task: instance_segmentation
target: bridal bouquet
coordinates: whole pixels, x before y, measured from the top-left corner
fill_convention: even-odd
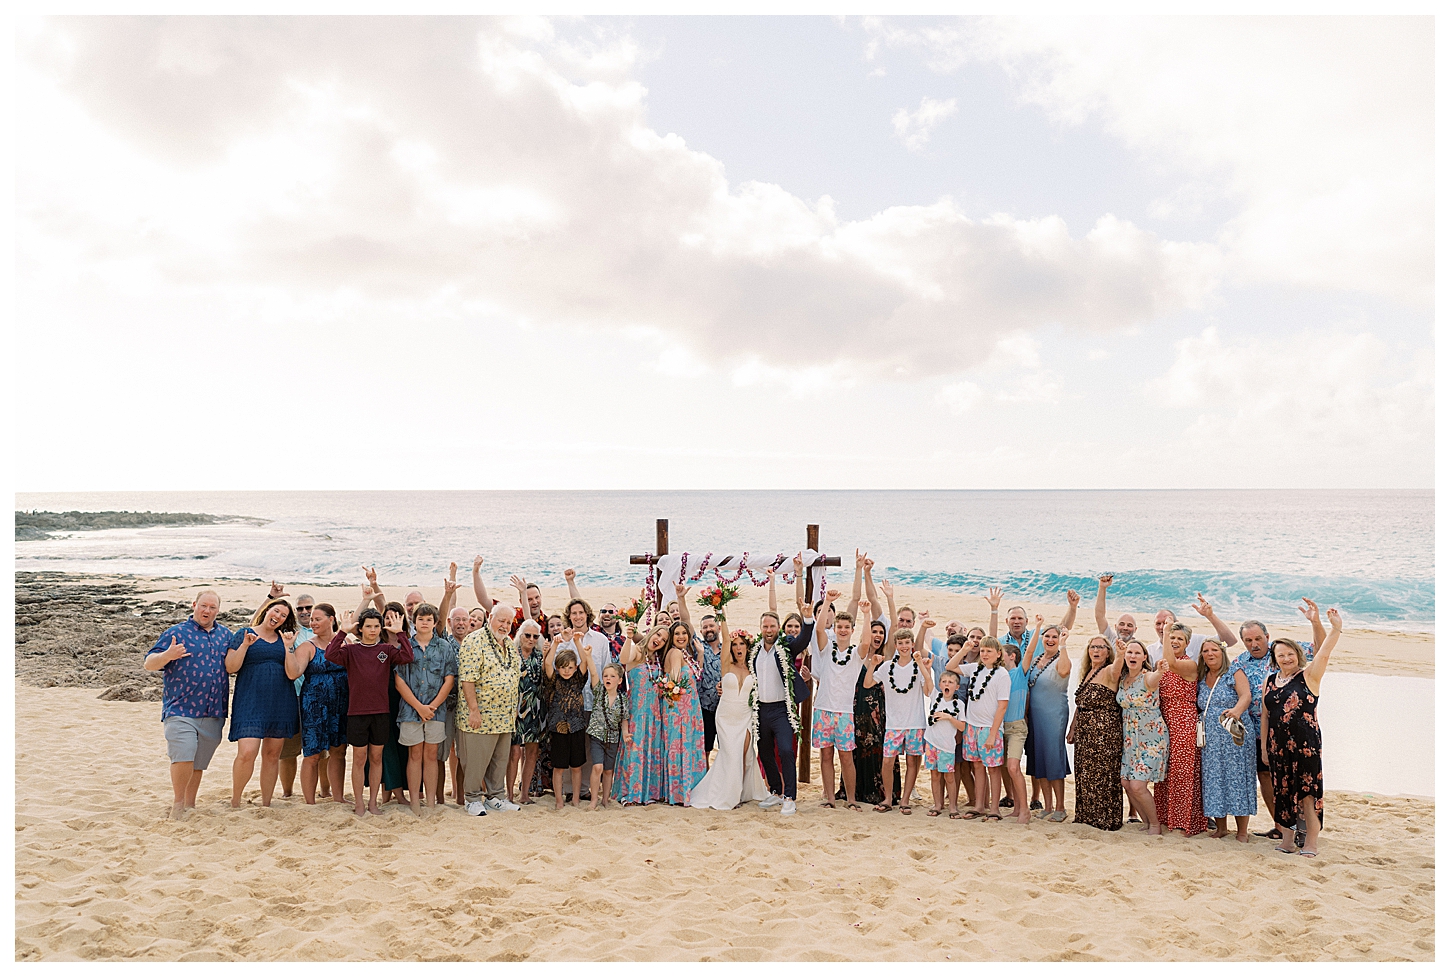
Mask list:
[[[728,603],[739,596],[739,589],[736,585],[721,583],[703,590],[697,600],[698,604],[718,612],[722,611]]]
[[[662,672],[653,680],[659,696],[669,704],[676,703],[687,688],[683,681],[671,679],[667,673]]]
[[[631,624],[636,623],[643,617],[647,606],[644,599],[640,598],[630,603],[621,606],[617,616],[621,619]]]

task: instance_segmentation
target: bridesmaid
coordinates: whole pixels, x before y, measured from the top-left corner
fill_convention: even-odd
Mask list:
[[[1263,746],[1264,758],[1270,766],[1274,792],[1274,818],[1284,838],[1276,850],[1292,854],[1295,822],[1305,822],[1305,840],[1299,855],[1317,857],[1322,815],[1323,788],[1321,731],[1316,716],[1322,678],[1328,666],[1330,655],[1342,631],[1342,619],[1336,608],[1327,610],[1332,629],[1306,669],[1304,652],[1297,642],[1286,639],[1275,639],[1270,650],[1279,669],[1266,680],[1262,698],[1262,716],[1267,732]]]
[[[250,780],[259,751],[261,755],[261,806],[270,807],[277,780],[281,753],[285,741],[298,733],[300,728],[295,681],[302,673],[289,656],[297,629],[295,613],[286,599],[272,598],[255,612],[251,626],[242,630],[241,643],[225,656],[225,671],[236,676],[228,740],[239,744],[233,767],[232,808],[240,808],[243,789]]]
[[[1117,701],[1117,688],[1122,665],[1115,657],[1106,637],[1099,635],[1089,641],[1081,663],[1081,680],[1075,695],[1076,710],[1065,740],[1075,746],[1075,822],[1110,831],[1120,830],[1123,823],[1123,794],[1121,773],[1124,745],[1123,712]]]
[[[1167,773],[1168,735],[1160,707],[1159,686],[1168,666],[1161,660],[1157,670],[1146,670],[1149,659],[1146,647],[1140,640],[1118,641],[1118,659],[1108,667],[1118,685],[1116,699],[1123,712],[1123,745],[1120,775],[1134,808],[1145,816],[1146,822],[1139,830],[1160,836],[1163,831],[1149,784],[1162,781]]]
[[[1041,658],[1033,662],[1027,673],[1028,691],[1028,712],[1027,773],[1042,787],[1043,811],[1039,816],[1055,822],[1065,821],[1065,778],[1070,772],[1066,746],[1068,715],[1067,687],[1072,664],[1062,647],[1062,630],[1057,624],[1038,629],[1042,647]]]
[[[1196,738],[1198,718],[1197,665],[1185,652],[1192,633],[1189,626],[1173,621],[1164,630],[1162,663],[1166,663],[1166,671],[1161,681],[1160,694],[1162,716],[1168,728],[1169,750],[1167,778],[1154,787],[1154,799],[1159,819],[1166,830],[1182,830],[1187,837],[1207,830],[1209,823],[1204,813],[1200,771],[1200,758]]]
[[[690,792],[706,773],[703,745],[703,722],[695,676],[690,628],[682,620],[670,626],[661,668],[667,679],[684,690],[675,698],[661,698],[664,739],[664,797],[671,805],[686,805]]]
[[[1236,839],[1247,843],[1250,817],[1257,812],[1257,788],[1254,740],[1245,727],[1238,743],[1220,722],[1225,715],[1240,722],[1252,699],[1249,679],[1240,664],[1229,665],[1222,642],[1213,637],[1202,642],[1198,669],[1198,707],[1205,734],[1205,744],[1201,751],[1202,790],[1204,815],[1216,823],[1210,837],[1221,838],[1228,834],[1227,817],[1234,816],[1236,824]]]
[[[649,804],[664,798],[663,708],[656,684],[658,674],[658,656],[663,653],[667,638],[667,625],[661,624],[650,629],[640,645],[629,641],[619,657],[628,672],[629,730],[624,735],[624,745],[615,778],[617,800],[626,805]],[[630,639],[637,633],[631,628]]]

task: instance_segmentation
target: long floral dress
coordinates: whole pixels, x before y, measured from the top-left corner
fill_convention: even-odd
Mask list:
[[[704,731],[694,668],[687,666],[681,668],[681,678],[686,690],[673,702],[661,698],[664,741],[664,797],[670,804],[683,805],[687,803],[689,793],[706,774],[706,766],[703,745]]]
[[[1205,816],[1210,819],[1233,816],[1251,816],[1257,812],[1256,742],[1246,723],[1245,743],[1235,746],[1231,735],[1219,724],[1219,715],[1237,705],[1238,693],[1233,683],[1233,672],[1244,670],[1236,663],[1229,672],[1213,683],[1200,682],[1198,688],[1198,704],[1205,730],[1206,741],[1201,753],[1203,808]]]
[[[1124,744],[1122,709],[1113,690],[1099,684],[1092,684],[1090,676],[1078,686],[1075,696],[1076,710],[1074,721],[1075,795],[1074,822],[1093,826],[1105,830],[1119,830],[1123,822],[1123,793],[1121,783],[1121,768]]]
[[[662,703],[654,682],[659,673],[657,665],[651,662],[631,668],[628,697],[631,739],[622,749],[614,781],[616,798],[626,804],[647,804],[664,799],[664,736]]]
[[[1275,675],[1269,678],[1263,697],[1263,718],[1267,733],[1267,745],[1273,790],[1274,815],[1276,823],[1286,826],[1295,826],[1300,818],[1299,806],[1303,798],[1312,796],[1322,826],[1323,810],[1322,740],[1317,717],[1317,696],[1309,689],[1302,671],[1281,688],[1276,686]]]
[[[1162,713],[1168,728],[1169,752],[1167,778],[1154,786],[1154,800],[1159,819],[1165,830],[1180,829],[1188,836],[1207,830],[1210,825],[1204,814],[1200,767],[1200,754],[1196,742],[1198,716],[1197,701],[1197,682],[1187,680],[1170,671],[1164,673],[1159,687]]]
[[[1145,676],[1141,674],[1132,683],[1120,686],[1115,699],[1122,709],[1123,725],[1123,744],[1120,771],[1120,779],[1149,783],[1156,783],[1163,780],[1167,773],[1168,736],[1160,708],[1159,691],[1147,689]]]
[[[868,688],[863,684],[868,670],[862,669],[856,684],[853,714],[856,748],[849,756],[854,766],[856,781],[856,800],[863,804],[877,804],[885,800],[881,775],[885,721],[885,691],[880,683]],[[893,764],[893,798],[900,799],[900,765],[899,761]],[[838,800],[847,799],[843,779],[835,795]],[[838,753],[838,759],[845,762],[845,755]]]

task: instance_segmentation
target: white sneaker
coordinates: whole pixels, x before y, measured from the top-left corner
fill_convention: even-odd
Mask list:
[[[521,809],[520,806],[513,803],[505,799],[489,799],[486,803],[491,810],[498,811],[517,811]]]
[[[760,802],[758,806],[763,809],[767,809],[779,805],[783,804],[783,798],[772,793],[764,800]]]
[[[485,816],[487,811],[483,803],[475,801],[467,804],[465,808],[466,815],[474,816]]]
[[[794,815],[797,809],[795,801],[790,799],[785,799],[783,802],[781,812],[782,816],[787,816]]]

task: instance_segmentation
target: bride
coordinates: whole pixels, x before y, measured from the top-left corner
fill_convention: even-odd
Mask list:
[[[716,714],[718,752],[706,775],[689,794],[688,803],[690,807],[723,810],[730,810],[747,801],[762,800],[769,796],[756,759],[755,740],[751,730],[750,696],[754,686],[754,678],[748,667],[748,639],[744,631],[737,631],[729,636],[729,651],[722,663],[721,692]]]

